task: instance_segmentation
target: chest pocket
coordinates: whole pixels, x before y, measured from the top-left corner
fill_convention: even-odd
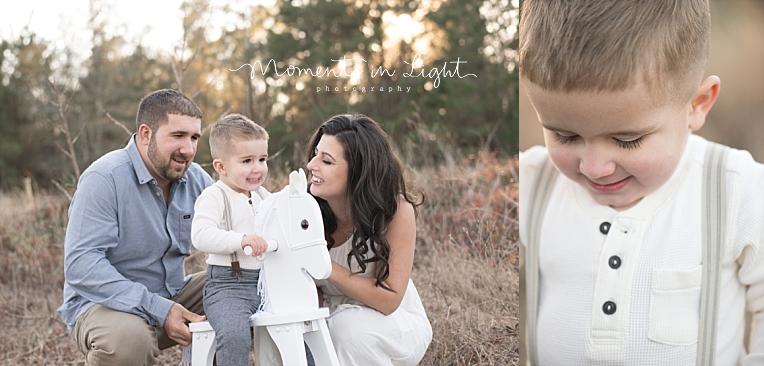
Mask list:
[[[178,239],[180,252],[185,255],[189,255],[192,242],[191,241],[191,226],[193,219],[193,213],[179,213],[179,223],[177,237]]]
[[[652,275],[648,338],[653,341],[668,345],[685,346],[697,343],[700,309],[702,265],[699,265],[691,269],[686,270],[672,269],[654,269]]]

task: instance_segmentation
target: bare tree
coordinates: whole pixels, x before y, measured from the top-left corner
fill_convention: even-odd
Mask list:
[[[55,143],[59,150],[63,152],[69,159],[73,169],[75,180],[79,179],[81,173],[78,162],[76,151],[74,145],[83,131],[87,123],[83,123],[78,132],[73,135],[70,129],[70,125],[67,117],[67,113],[76,95],[81,88],[78,82],[73,89],[69,91],[68,85],[64,91],[60,91],[53,81],[48,78],[48,83],[57,100],[48,99],[48,103],[56,107],[58,112],[58,119],[50,122],[52,122],[54,130],[62,133],[65,139],[66,147],[63,147],[57,140]],[[71,94],[67,96],[67,91]]]
[[[76,83],[74,87],[70,89],[67,85],[62,92],[50,78],[46,79],[55,99],[45,98],[48,103],[57,108],[57,118],[48,121],[52,126],[54,131],[63,135],[65,144],[65,147],[58,141],[54,141],[56,147],[69,159],[74,176],[74,181],[77,182],[81,174],[75,144],[84,130],[86,123],[83,123],[77,132],[73,134],[70,125],[67,114],[76,96],[80,90],[80,84]],[[72,196],[58,181],[52,179],[52,183],[58,188],[71,200]]]

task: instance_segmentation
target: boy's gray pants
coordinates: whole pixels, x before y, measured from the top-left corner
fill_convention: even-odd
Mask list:
[[[204,290],[204,306],[207,318],[216,333],[216,359],[218,365],[249,365],[249,350],[251,349],[252,335],[249,324],[249,317],[256,312],[261,300],[257,292],[257,285],[259,278],[259,270],[253,270],[241,269],[241,273],[234,275],[230,267],[210,265],[207,269],[207,275]],[[314,366],[314,359],[306,344],[307,362],[309,366]]]
[[[206,315],[209,322],[216,334],[216,359],[218,365],[235,366],[239,365],[244,366],[249,366],[249,352],[252,348],[252,335],[248,317],[255,313],[260,303],[260,298],[257,292],[257,285],[259,277],[259,270],[241,269],[239,273],[233,273],[231,267],[224,266],[208,265],[203,301]]]

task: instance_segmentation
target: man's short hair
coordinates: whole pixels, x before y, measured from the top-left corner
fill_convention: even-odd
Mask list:
[[[612,0],[525,0],[521,10],[519,37],[519,70],[523,79],[550,91],[620,91],[642,82],[661,99],[665,98],[688,101],[702,79],[707,64],[710,33],[710,14],[707,0],[658,0],[636,1]]]
[[[169,114],[193,117],[201,119],[203,116],[201,111],[198,107],[195,102],[178,91],[170,89],[161,89],[153,92],[143,97],[140,102],[136,119],[136,131],[143,124],[148,125],[154,132],[161,126],[167,123]]]
[[[222,159],[228,156],[231,151],[232,145],[239,141],[262,140],[268,140],[269,136],[266,130],[245,116],[238,114],[229,114],[214,124],[211,130],[209,139],[210,151],[213,159]]]

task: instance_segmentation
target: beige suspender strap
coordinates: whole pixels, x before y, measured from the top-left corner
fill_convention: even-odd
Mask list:
[[[222,219],[223,229],[228,231],[232,231],[233,229],[232,217],[230,204],[226,193],[224,189],[218,186],[221,191],[223,198],[224,209],[223,212],[223,221]],[[236,273],[240,272],[240,265],[238,260],[236,251],[231,253],[231,262],[232,272]]]
[[[542,165],[538,175],[532,183],[530,191],[530,207],[520,209],[529,209],[528,224],[528,241],[525,246],[525,253],[521,253],[520,286],[521,311],[520,322],[520,356],[521,360],[520,365],[524,366],[531,365],[538,365],[538,357],[536,345],[537,318],[539,289],[539,245],[542,221],[558,172],[548,157]]]
[[[724,253],[724,247],[726,220],[725,166],[729,148],[710,142],[705,157],[702,187],[702,212],[703,269],[701,289],[700,319],[698,331],[697,366],[713,366],[715,362],[715,357],[720,285],[721,264]]]

